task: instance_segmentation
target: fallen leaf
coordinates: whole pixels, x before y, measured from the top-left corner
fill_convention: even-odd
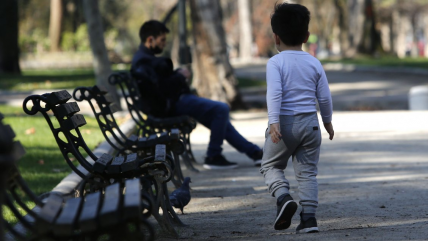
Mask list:
[[[26,130],[25,131],[26,136],[27,135],[31,135],[35,133],[35,129],[36,128],[32,127],[30,128]]]

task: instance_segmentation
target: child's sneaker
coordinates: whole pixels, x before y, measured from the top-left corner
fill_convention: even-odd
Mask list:
[[[274,223],[274,229],[277,230],[288,229],[291,224],[291,220],[298,207],[297,203],[295,202],[289,194],[283,194],[286,196],[284,196],[281,201],[281,197],[277,200],[281,202],[279,204],[277,201],[277,215],[276,219]]]
[[[317,222],[315,217],[311,217],[304,221],[301,218],[301,221],[297,228],[296,227],[296,232],[297,234],[308,233],[312,233],[319,232],[319,230],[317,226]]]

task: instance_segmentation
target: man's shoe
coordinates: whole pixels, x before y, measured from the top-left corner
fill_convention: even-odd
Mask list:
[[[317,226],[317,222],[315,217],[311,217],[304,221],[301,218],[301,221],[297,228],[296,227],[296,232],[297,234],[308,233],[312,233],[319,232],[319,230]]]
[[[206,169],[214,170],[218,170],[231,169],[238,167],[237,163],[230,162],[225,159],[224,156],[220,155],[216,155],[218,156],[210,157],[206,157],[205,160],[203,167]]]
[[[263,150],[259,150],[261,151],[257,151],[250,156],[250,158],[254,160],[254,165],[258,167],[260,167],[262,162],[263,154]]]
[[[298,207],[297,203],[295,202],[289,194],[286,194],[284,198],[281,201],[281,203],[277,204],[277,215],[276,219],[274,223],[274,229],[277,230],[281,230],[289,228],[291,224],[291,220]]]

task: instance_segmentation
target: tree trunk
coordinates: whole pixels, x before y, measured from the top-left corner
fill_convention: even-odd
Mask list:
[[[376,50],[381,46],[380,34],[378,30],[376,28],[376,19],[373,2],[372,0],[365,0],[364,7],[364,13],[363,34],[362,39],[358,48],[359,52],[370,54],[375,54]]]
[[[406,52],[409,51],[409,46],[408,46],[406,38],[409,33],[411,33],[411,22],[409,14],[406,13],[403,6],[404,1],[398,1],[394,7],[392,15],[392,28],[393,34],[392,33],[393,42],[393,49],[399,58],[403,58],[406,56]]]
[[[253,41],[252,34],[252,30],[250,5],[249,0],[238,0],[239,23],[239,57],[242,59],[246,60],[250,60],[252,57],[252,45]]]
[[[342,0],[335,0],[335,5],[337,10],[338,16],[338,23],[340,31],[339,36],[340,49],[340,53],[342,57],[346,57],[345,52],[349,45],[350,45],[348,37],[349,27],[347,23],[348,17],[348,10],[346,6],[346,1]]]
[[[50,47],[50,51],[53,52],[57,52],[60,50],[61,28],[62,27],[63,11],[62,0],[51,0],[50,9],[50,18],[49,29]]]
[[[108,84],[108,78],[112,72],[111,65],[108,56],[107,50],[105,44],[103,32],[102,21],[101,16],[99,10],[98,0],[92,0],[90,1],[83,1],[83,5],[85,14],[86,21],[88,26],[88,33],[90,40],[90,44],[94,59],[93,64],[96,77],[96,84],[103,87],[107,89],[109,93],[113,98],[116,104],[120,107],[119,97],[116,90],[115,86]]]
[[[363,37],[364,25],[365,18],[364,11],[364,0],[356,0],[354,1],[347,1],[348,17],[347,23],[350,30],[348,33],[349,44],[348,48],[345,52],[346,57],[354,57],[357,53]]]
[[[350,58],[354,57],[357,53],[362,40],[363,35],[365,15],[364,14],[364,0],[356,0],[352,1],[340,0],[335,0],[335,5],[338,12],[339,18],[338,16],[340,31],[341,55],[346,58]]]
[[[190,0],[193,29],[194,48],[193,55],[193,69],[194,73],[192,85],[197,89],[199,96],[228,103],[232,109],[245,108],[245,104],[243,102],[240,94],[236,86],[236,79],[233,73],[233,69],[229,61],[226,49],[225,33],[222,24],[222,14],[219,2],[218,0]]]
[[[1,0],[0,3],[0,73],[20,73],[19,58],[18,35],[18,2],[15,0]]]

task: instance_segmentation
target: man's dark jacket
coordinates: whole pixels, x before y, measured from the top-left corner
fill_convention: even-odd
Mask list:
[[[163,57],[156,57],[152,52],[152,51],[141,44],[137,52],[135,53],[132,61],[131,74],[137,82],[141,96],[140,108],[146,113],[158,117],[164,117],[171,116],[174,111],[174,107],[181,94],[190,93],[189,85],[188,87],[185,77],[176,71],[173,70],[173,65],[171,59]]]

